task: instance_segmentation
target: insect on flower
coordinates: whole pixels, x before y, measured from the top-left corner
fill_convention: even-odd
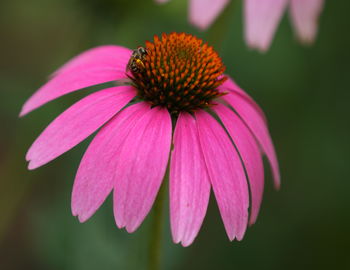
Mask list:
[[[196,37],[185,33],[172,33],[156,36],[135,51],[119,46],[103,46],[89,50],[74,58],[54,73],[53,77],[24,104],[21,112],[22,116],[50,101],[68,93],[105,82],[130,79],[130,83],[101,90],[91,94],[74,104],[59,116],[43,131],[30,148],[26,156],[29,169],[35,169],[51,161],[66,152],[98,130],[80,162],[72,192],[72,213],[82,222],[88,220],[103,203],[109,194],[113,191],[113,206],[115,221],[118,227],[133,232],[139,227],[151,209],[168,167],[171,229],[174,242],[187,246],[193,242],[199,231],[206,213],[211,189],[214,193],[229,240],[242,240],[248,224],[255,224],[261,204],[264,186],[264,169],[261,154],[266,155],[269,161],[277,189],[280,182],[278,163],[264,113],[251,97],[224,73],[225,67],[215,49]]]
[[[145,61],[145,59],[147,55],[147,49],[146,49],[142,47],[138,47],[137,49],[133,51],[132,55],[127,65],[126,71],[127,71],[131,70],[132,72],[137,73],[142,72],[145,68],[143,61]]]

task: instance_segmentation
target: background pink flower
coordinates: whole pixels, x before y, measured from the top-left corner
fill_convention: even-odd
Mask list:
[[[90,218],[113,190],[114,215],[117,226],[131,233],[138,228],[150,210],[163,180],[170,156],[170,206],[171,226],[174,242],[189,246],[198,233],[206,213],[211,187],[213,189],[229,240],[241,240],[249,223],[255,223],[261,205],[264,182],[264,172],[261,153],[265,153],[271,165],[276,187],[280,184],[278,164],[263,112],[253,100],[230,79],[223,75],[225,69],[217,53],[209,46],[191,35],[173,33],[169,35],[163,34],[161,39],[155,36],[153,42],[146,42],[146,49],[132,51],[121,46],[104,46],[89,50],[74,58],[54,73],[52,79],[35,93],[23,106],[21,116],[56,98],[82,88],[114,80],[129,79],[131,84],[104,89],[89,95],[73,105],[55,119],[41,134],[29,149],[26,158],[29,162],[29,169],[34,169],[49,162],[72,148],[100,128],[82,158],[74,183],[72,195],[72,212],[82,223]],[[250,187],[252,205],[250,216],[248,212],[249,200],[248,182]],[[223,127],[214,116],[222,121]]]
[[[318,18],[323,8],[324,0],[244,0],[244,6],[245,40],[249,47],[263,51],[268,50],[278,25],[286,9],[289,8],[292,24],[297,37],[302,43],[313,43],[317,33]],[[215,20],[228,4],[230,0],[189,0],[189,19],[192,24],[202,30],[207,29]],[[162,4],[170,0],[155,0]]]
[[[289,8],[291,19],[296,35],[301,42],[306,43],[310,43],[314,41],[317,33],[317,28],[318,18],[322,10],[324,2],[323,0],[244,0],[245,36],[245,40],[249,47],[263,51],[268,50],[278,25],[285,10]]]

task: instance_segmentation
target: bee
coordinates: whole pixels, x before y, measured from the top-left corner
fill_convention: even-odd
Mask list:
[[[148,54],[147,49],[146,49],[142,47],[139,47],[135,50],[134,50],[129,61],[127,65],[126,71],[131,71],[134,73],[138,73],[142,72],[145,68],[145,66],[143,62]]]

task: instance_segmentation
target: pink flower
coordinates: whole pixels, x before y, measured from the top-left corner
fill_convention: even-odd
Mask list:
[[[289,7],[292,22],[298,39],[303,43],[312,43],[316,37],[317,31],[318,18],[323,8],[324,0],[244,0],[245,40],[249,47],[263,51],[267,51],[273,38],[275,32],[285,10]],[[190,8],[189,21],[201,30],[205,30],[214,22],[216,18],[224,9],[230,0],[189,0]],[[161,4],[170,0],[156,0]]]
[[[248,222],[249,193],[248,188],[249,183],[252,203],[249,224],[256,222],[263,194],[264,176],[262,153],[266,154],[271,165],[276,187],[280,184],[278,164],[263,112],[248,94],[223,74],[225,68],[214,49],[192,35],[172,33],[168,35],[163,34],[161,39],[155,36],[153,42],[146,42],[146,48],[140,47],[134,51],[118,46],[103,46],[89,50],[74,58],[54,73],[53,77],[24,104],[21,116],[58,97],[89,86],[117,80],[129,80],[129,84],[101,90],[89,95],[73,105],[55,119],[41,134],[29,149],[26,158],[29,162],[29,169],[34,169],[47,163],[69,150],[100,128],[82,158],[74,183],[72,195],[72,212],[82,223],[90,218],[113,190],[114,214],[117,226],[131,233],[137,229],[151,209],[169,163],[171,229],[174,242],[189,246],[198,233],[206,212],[211,188],[213,189],[227,234],[230,240],[243,238]]]
[[[322,10],[324,2],[323,0],[245,0],[244,4],[245,16],[245,40],[249,47],[264,51],[268,50],[277,27],[286,8],[289,7],[292,22],[296,35],[301,42],[306,43],[312,43],[316,37],[317,31],[317,26],[318,18]]]

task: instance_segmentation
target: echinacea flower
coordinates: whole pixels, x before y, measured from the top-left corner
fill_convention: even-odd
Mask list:
[[[263,112],[253,100],[229,78],[223,74],[225,67],[215,50],[196,37],[183,33],[164,34],[134,51],[118,46],[103,46],[89,50],[74,58],[54,73],[53,77],[24,104],[21,116],[54,99],[66,94],[89,86],[117,80],[129,80],[129,84],[101,90],[89,95],[73,105],[60,115],[46,128],[29,149],[26,157],[29,162],[29,169],[34,169],[47,163],[69,150],[100,128],[82,158],[74,183],[72,195],[72,212],[82,223],[90,218],[101,205],[113,190],[113,205],[116,224],[131,233],[139,227],[151,208],[169,165],[169,184],[171,227],[174,242],[189,246],[198,233],[206,213],[211,188],[213,189],[227,234],[230,240],[236,239],[241,240],[249,223],[253,224],[256,220],[263,195],[264,177],[262,154],[266,154],[271,166],[277,188],[280,180],[278,164]],[[252,202],[250,216],[248,212],[250,197]]]
[[[267,51],[270,46],[272,40],[275,32],[285,10],[289,7],[291,19],[297,38],[303,43],[309,44],[314,41],[317,33],[318,18],[323,8],[324,0],[244,0],[245,40],[249,47],[262,51]],[[214,22],[216,18],[224,9],[230,0],[189,0],[189,18],[190,22],[201,30],[205,30]],[[162,3],[169,1],[167,0],[156,0],[157,2]]]

